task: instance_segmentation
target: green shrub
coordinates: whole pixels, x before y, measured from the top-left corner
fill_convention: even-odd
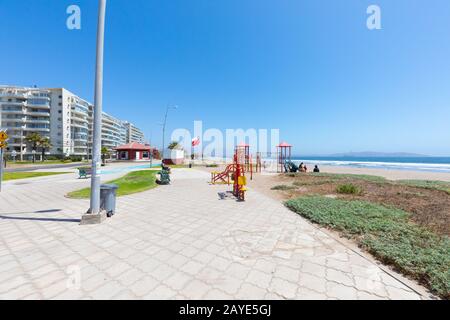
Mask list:
[[[80,156],[71,156],[67,159],[64,160],[69,160],[73,162],[80,162],[84,159]]]
[[[286,176],[291,177],[295,177],[299,175],[298,173],[285,173]]]
[[[299,187],[306,186],[322,185],[332,183],[335,181],[326,179],[324,180],[304,181],[296,181],[292,184]]]
[[[285,203],[288,208],[318,224],[337,230],[349,238],[353,238],[382,262],[393,266],[399,271],[416,279],[427,286],[435,293],[446,299],[450,299],[450,239],[445,236],[439,236],[409,221],[409,214],[399,209],[390,208],[364,201],[350,201],[317,196],[310,196],[290,200]]]
[[[337,193],[342,194],[349,194],[358,195],[362,193],[362,191],[359,187],[352,184],[345,184],[337,186],[336,191]]]
[[[62,156],[59,156],[53,155],[51,156],[46,156],[45,159],[51,161],[62,160]]]
[[[296,189],[296,187],[294,186],[282,185],[278,185],[273,187],[272,186],[271,190],[275,190],[284,191]]]
[[[209,167],[214,168],[220,166],[217,164],[207,164],[206,167]]]

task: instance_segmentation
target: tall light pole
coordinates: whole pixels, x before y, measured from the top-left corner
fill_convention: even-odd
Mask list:
[[[165,115],[163,124],[162,125],[162,160],[164,160],[165,140],[165,131],[167,120],[168,113],[170,109],[174,109],[174,110],[178,109],[178,106],[174,105],[176,106],[167,106]]]
[[[149,153],[150,163],[150,167],[152,167],[153,158],[153,154],[151,142],[152,138],[152,132],[154,131],[150,130],[149,143],[150,150]]]
[[[103,67],[104,45],[105,14],[106,12],[106,0],[99,0],[97,35],[96,63],[95,86],[93,130],[92,161],[91,188],[90,201],[90,208],[88,213],[91,215],[99,215],[100,211],[100,185],[101,181],[100,177],[101,157],[101,131],[102,117],[103,87]],[[93,221],[89,223],[97,223],[102,221],[97,219],[93,220],[87,218],[86,220]]]

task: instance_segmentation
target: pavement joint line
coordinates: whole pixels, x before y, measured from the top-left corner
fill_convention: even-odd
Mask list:
[[[361,257],[370,263],[378,268],[386,274],[402,284],[423,298],[425,298],[428,296],[426,294],[419,291],[399,277],[393,274],[391,270],[381,264],[378,264],[373,261],[364,254],[354,249],[331,233],[324,229],[316,225],[309,221],[310,220],[305,219],[305,221],[320,232],[325,234],[333,239],[338,242],[349,250]]]
[[[60,222],[0,220],[0,241],[7,250],[1,250],[0,263],[12,260],[17,267],[16,274],[24,276],[36,263],[51,281],[53,268],[59,269],[53,275],[64,280],[62,274],[70,264],[79,264],[82,269],[82,288],[78,293],[61,289],[65,284],[53,278],[53,286],[48,285],[43,295],[56,299],[72,297],[85,298],[138,298],[130,289],[148,276],[149,286],[156,284],[154,294],[141,285],[139,292],[145,292],[142,297],[165,296],[173,298],[245,297],[252,294],[270,299],[282,298],[295,299],[320,296],[328,299],[346,298],[347,293],[361,299],[376,297],[386,291],[386,298],[408,298],[421,296],[412,288],[388,273],[362,252],[355,249],[284,207],[281,203],[253,190],[245,203],[219,202],[215,194],[224,186],[208,186],[205,182],[207,178],[201,171],[174,170],[174,182],[169,188],[158,188],[118,199],[118,215],[101,225],[90,228]],[[9,185],[0,196],[7,212],[19,214],[26,206],[36,208],[25,215],[33,217],[33,212],[51,207],[66,209],[60,212],[45,214],[50,217],[59,216],[70,218],[81,214],[79,208],[87,206],[87,200],[66,199],[57,197],[81,186],[75,178],[63,184],[57,182],[68,178],[60,175],[44,181],[28,183],[22,186]],[[30,298],[43,297],[40,289],[35,289],[36,281],[30,272],[29,277],[10,284],[20,289],[13,294],[24,295],[32,288],[37,292],[26,296]],[[364,273],[373,266],[379,270],[381,291],[366,286]],[[323,285],[333,286],[333,296],[323,294]],[[189,284],[196,289],[192,297],[186,291]],[[329,276],[316,282],[315,278],[322,273]],[[167,276],[164,265],[170,266],[171,274]],[[302,282],[302,275],[311,275]],[[194,193],[185,192],[192,186]],[[145,267],[145,261],[151,258],[149,265]],[[299,271],[290,275],[290,269]],[[176,284],[177,275],[182,283]],[[8,288],[8,280],[3,287]],[[35,196],[27,197],[30,192]]]

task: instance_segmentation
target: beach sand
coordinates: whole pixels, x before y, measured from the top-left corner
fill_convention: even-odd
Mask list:
[[[319,166],[322,173],[350,174],[369,175],[384,177],[389,180],[427,180],[450,181],[450,173],[415,171],[383,169],[367,168],[357,168],[338,166]],[[249,186],[269,196],[278,200],[285,200],[286,193],[274,192],[270,189],[276,185],[285,183],[283,176],[272,171],[263,170],[261,174],[253,174],[253,180],[248,179]],[[196,168],[209,172],[220,172],[224,170],[225,165],[220,165],[216,168],[198,167]],[[308,170],[310,173],[313,168],[313,166],[309,165]]]
[[[341,167],[337,166],[321,166],[320,168],[321,172],[327,173],[350,174],[359,174],[380,176],[390,180],[431,180],[450,181],[450,173],[432,172],[419,171],[401,170],[380,169],[364,168]],[[312,170],[313,168],[312,166],[307,169]]]
[[[389,180],[429,180],[450,181],[450,173],[425,171],[402,170],[369,168],[359,168],[339,166],[320,166],[320,171],[323,173],[350,174],[371,175],[383,177]],[[224,164],[220,164],[218,168],[197,167],[208,172],[216,171],[220,172],[224,170],[225,166]],[[275,172],[263,169],[263,175],[277,174]],[[308,173],[313,170],[314,166],[308,163]],[[212,160],[210,163],[214,163]]]

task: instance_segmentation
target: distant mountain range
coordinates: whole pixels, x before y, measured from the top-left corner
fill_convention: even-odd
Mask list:
[[[328,155],[330,157],[367,157],[365,158],[374,157],[397,157],[395,158],[404,157],[430,157],[427,155],[420,154],[401,152],[390,153],[382,152],[378,152],[369,151],[365,152],[354,152],[340,153]]]

